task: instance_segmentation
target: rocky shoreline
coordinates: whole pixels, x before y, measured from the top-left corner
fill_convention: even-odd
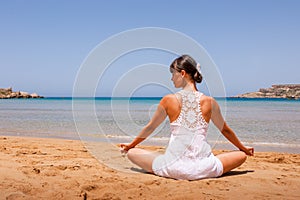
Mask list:
[[[258,90],[260,91],[255,92],[251,92],[234,96],[236,98],[277,98],[296,99],[300,99],[300,84],[282,84],[280,85],[272,85],[272,87],[270,88],[262,88]]]
[[[44,98],[44,97],[39,95],[35,93],[30,94],[27,92],[20,91],[16,92],[13,91],[12,88],[0,88],[0,99],[4,99],[21,98]]]

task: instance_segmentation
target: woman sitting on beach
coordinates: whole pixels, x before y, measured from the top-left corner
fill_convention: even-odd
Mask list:
[[[206,96],[198,91],[196,87],[196,82],[201,84],[202,76],[195,60],[191,57],[187,55],[183,55],[174,60],[170,67],[172,75],[172,80],[176,88],[181,88],[183,89],[175,94],[165,95],[160,102],[154,115],[150,121],[130,144],[120,144],[121,148],[126,152],[129,160],[148,172],[164,177],[187,180],[194,180],[206,178],[218,177],[227,172],[241,165],[246,159],[246,155],[253,156],[254,149],[243,145],[239,140],[231,128],[225,122],[221,114],[219,106],[214,98]],[[134,147],[144,140],[164,121],[167,115],[170,121],[171,135],[169,143],[164,154],[149,151]],[[240,150],[226,153],[215,156],[206,140],[207,131],[210,119],[214,124],[229,141]]]

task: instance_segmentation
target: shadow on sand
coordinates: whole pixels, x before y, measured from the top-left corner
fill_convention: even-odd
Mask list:
[[[236,171],[230,171],[222,175],[220,178],[230,176],[234,176],[241,175],[254,172],[254,170],[250,170],[238,171],[234,170]]]
[[[236,171],[230,171],[226,173],[219,177],[218,178],[226,177],[231,176],[244,175],[242,174],[252,173],[255,171],[253,170],[248,170],[238,171],[234,170]],[[130,170],[135,172],[147,174],[152,174],[140,168],[132,167],[131,166]]]

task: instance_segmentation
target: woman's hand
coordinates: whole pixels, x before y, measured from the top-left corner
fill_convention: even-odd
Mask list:
[[[119,144],[119,145],[121,149],[121,153],[127,153],[128,150],[132,148],[133,147],[130,147],[128,143],[121,143],[123,144]]]
[[[241,150],[245,153],[247,154],[245,155],[252,156],[254,155],[254,149],[255,148],[246,146],[245,149]]]

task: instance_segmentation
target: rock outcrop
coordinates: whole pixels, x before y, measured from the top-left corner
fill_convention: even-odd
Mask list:
[[[279,98],[296,99],[300,99],[300,84],[283,84],[281,85],[272,85],[272,87],[270,88],[262,88],[258,90],[260,91],[241,94],[233,97],[240,98]]]
[[[16,92],[12,91],[12,88],[2,89],[0,87],[0,99],[4,99],[19,98],[43,98],[43,96],[40,96],[37,94],[36,93],[30,94],[29,93],[20,91]]]

